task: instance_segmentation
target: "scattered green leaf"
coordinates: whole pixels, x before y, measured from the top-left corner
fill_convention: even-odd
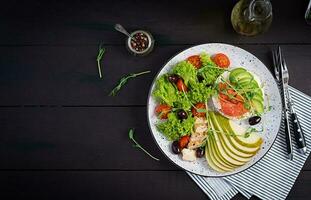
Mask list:
[[[134,78],[141,75],[146,74],[151,72],[149,71],[145,71],[143,72],[132,74],[130,74],[120,79],[120,80],[117,86],[110,92],[109,96],[116,96],[116,95],[118,92],[122,87],[122,86],[126,84],[129,79]]]
[[[99,76],[99,78],[102,78],[101,66],[100,61],[101,61],[103,56],[105,52],[105,48],[101,46],[103,45],[101,43],[99,46],[97,58],[96,58],[98,70]]]
[[[131,128],[129,131],[128,135],[130,140],[132,140],[134,143],[133,147],[138,148],[148,155],[148,156],[157,161],[159,161],[159,159],[153,156],[138,143],[134,138],[134,129]]]

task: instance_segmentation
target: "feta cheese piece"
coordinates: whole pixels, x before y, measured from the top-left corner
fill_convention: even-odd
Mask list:
[[[186,161],[190,161],[191,162],[196,160],[196,157],[195,150],[191,150],[191,149],[184,148],[181,152],[182,154],[182,159]]]

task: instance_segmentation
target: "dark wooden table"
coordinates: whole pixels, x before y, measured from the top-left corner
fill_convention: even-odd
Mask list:
[[[215,42],[229,43],[245,49],[255,55],[271,68],[270,50],[278,45],[282,46],[290,69],[291,85],[311,96],[311,27],[305,23],[304,17],[307,1],[272,1],[274,14],[273,25],[267,33],[254,37],[243,37],[234,32],[230,23],[230,12],[236,1],[219,0],[215,1],[202,0],[182,2],[167,1],[75,1],[43,2],[10,0],[0,6],[0,88],[2,94],[0,100],[0,199],[81,199],[206,199],[206,196],[184,172],[172,164],[161,154],[148,131],[146,115],[146,103],[148,90],[155,74],[170,57],[182,50],[196,44]],[[121,23],[130,30],[145,29],[153,33],[156,41],[155,49],[148,57],[135,57],[129,54],[124,46],[125,38],[113,29],[114,23]],[[309,158],[287,199],[306,199],[310,189],[311,179],[311,162]],[[115,97],[109,97],[108,93],[123,74],[151,69],[152,73],[129,82],[124,89]],[[133,148],[127,136],[127,130],[132,127],[136,127],[136,139],[153,154],[160,158],[160,162],[154,161],[141,152]],[[103,42],[107,50],[102,63],[104,80],[99,80],[95,60],[99,42]],[[240,194],[233,199],[244,199]]]

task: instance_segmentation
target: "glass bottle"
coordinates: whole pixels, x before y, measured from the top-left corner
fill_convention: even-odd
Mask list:
[[[311,25],[311,0],[310,0],[305,14],[305,19],[308,24]]]
[[[272,6],[270,0],[240,0],[234,7],[231,14],[231,19],[232,25],[236,32],[243,35],[248,36],[252,36],[257,35],[263,33],[268,30],[271,24],[272,20]]]

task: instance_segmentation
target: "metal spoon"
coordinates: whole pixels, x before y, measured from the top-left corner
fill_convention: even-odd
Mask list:
[[[116,28],[114,29],[126,35],[135,41],[136,41],[136,39],[126,31],[126,29],[120,24],[115,24],[114,28]]]
[[[310,0],[305,14],[305,19],[310,26],[311,24],[311,0]]]

